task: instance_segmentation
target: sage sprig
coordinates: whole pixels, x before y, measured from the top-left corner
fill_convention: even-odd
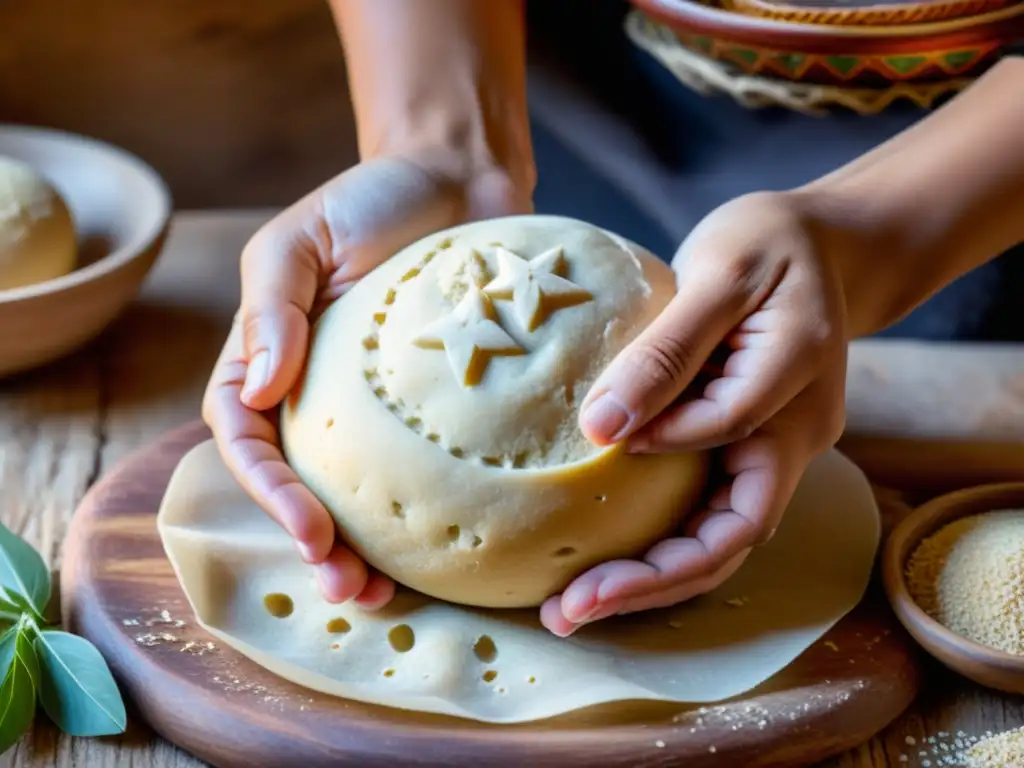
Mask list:
[[[31,725],[40,706],[57,727],[70,735],[86,737],[112,735],[125,732],[127,718],[123,700],[107,664],[98,650],[88,641],[49,624],[45,618],[52,591],[50,572],[38,552],[0,523],[0,687],[0,755],[18,742]]]

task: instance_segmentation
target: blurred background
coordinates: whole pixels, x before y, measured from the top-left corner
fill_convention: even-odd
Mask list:
[[[327,3],[322,0],[54,0],[0,3],[0,121],[55,127],[103,139],[140,155],[168,181],[177,209],[284,206],[358,160],[343,56]],[[683,86],[669,70],[630,41],[622,27],[631,4],[614,0],[533,0],[528,3],[531,108],[540,180],[536,198],[538,211],[580,216],[629,236],[667,259],[700,217],[725,200],[755,189],[785,188],[813,178],[857,156],[927,113],[920,107],[901,102],[874,116],[841,110],[822,118],[780,108],[748,109],[727,96],[705,96]],[[1014,297],[991,304],[1013,266],[1005,261],[973,274],[932,302],[932,313],[921,313],[889,333],[939,338],[1024,337],[1020,322],[1008,325],[1005,317],[1016,312]],[[988,307],[975,318],[957,308],[974,303]]]

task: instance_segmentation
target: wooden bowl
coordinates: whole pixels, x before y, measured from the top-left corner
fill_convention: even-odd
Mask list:
[[[888,2],[881,0],[722,0],[722,7],[728,10],[760,17],[795,22],[849,26],[864,25],[881,26],[915,24],[961,18],[993,11],[1015,3],[1020,0],[907,0]]]
[[[7,376],[53,361],[92,340],[116,318],[135,297],[163,247],[173,207],[168,188],[159,175],[137,157],[111,145],[77,135],[35,127],[0,125],[0,153],[30,164],[62,194],[72,214],[78,234],[79,261],[75,270],[65,276],[33,285],[0,291],[0,376]]]
[[[732,64],[742,73],[822,85],[877,88],[900,82],[940,82],[956,77],[972,76],[994,62],[1005,47],[1024,37],[1024,3],[1019,2],[992,12],[930,23],[884,26],[848,26],[802,23],[764,18],[728,11],[717,6],[684,0],[631,0],[644,14],[668,28],[684,46],[711,58]]]
[[[920,542],[947,524],[961,518],[980,513],[1024,507],[1024,483],[1005,483],[973,487],[936,498],[917,509],[897,526],[886,543],[882,558],[882,575],[885,591],[897,617],[910,634],[929,654],[949,668],[983,686],[1010,693],[1024,693],[1024,657],[1006,653],[971,641],[953,632],[925,613],[912,599],[905,577],[905,565]]]

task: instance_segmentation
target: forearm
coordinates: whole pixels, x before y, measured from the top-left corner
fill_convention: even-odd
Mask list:
[[[1024,240],[1024,59],[1006,59],[951,102],[911,128],[861,158],[797,191],[806,199],[827,242],[843,242],[836,250],[846,289],[852,336],[871,334],[897,321],[947,284]]]
[[[497,166],[507,172],[515,184],[532,194],[534,167],[529,130],[525,80],[525,38],[523,0],[330,0],[344,48],[356,119],[360,152],[363,160],[384,155],[429,154],[458,176]]]

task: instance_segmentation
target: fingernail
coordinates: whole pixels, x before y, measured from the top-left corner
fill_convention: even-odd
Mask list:
[[[571,584],[564,592],[561,599],[561,612],[565,619],[570,622],[577,623],[585,621],[599,607],[593,589],[582,582]]]
[[[574,624],[580,625],[591,621],[601,608],[600,604],[597,604],[577,618],[573,618],[565,617]]]
[[[621,609],[621,601],[617,600],[601,605],[599,609],[596,609],[584,620],[589,623],[601,621],[610,617],[618,613]]]
[[[248,363],[245,381],[242,392],[242,396],[249,396],[259,389],[265,386],[269,377],[270,361],[270,357],[269,353],[265,351],[261,351]]]
[[[615,394],[611,392],[605,392],[583,410],[582,418],[592,432],[607,440],[613,441],[618,439],[628,426],[630,421],[630,414]]]
[[[312,546],[304,542],[296,542],[296,546],[304,562],[312,565],[316,559],[316,553]]]

